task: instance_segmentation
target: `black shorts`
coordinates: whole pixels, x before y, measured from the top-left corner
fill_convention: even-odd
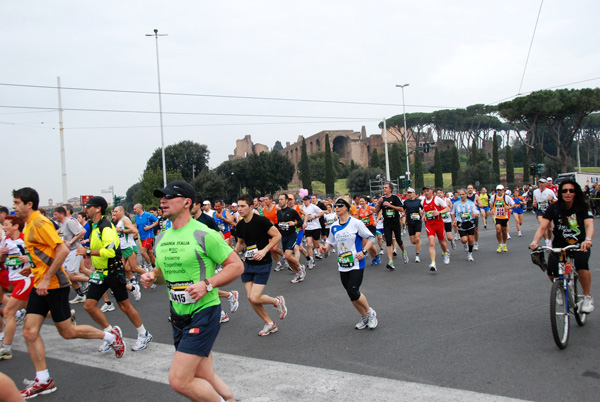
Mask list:
[[[45,317],[49,311],[52,317],[52,320],[57,323],[71,318],[69,299],[70,290],[70,286],[68,287],[53,289],[49,289],[47,296],[42,296],[38,295],[34,287],[30,293],[27,305],[27,314],[37,314]]]
[[[444,226],[446,234],[447,233],[451,233],[452,231],[452,222],[444,222]]]
[[[396,220],[397,221],[390,221],[388,222],[384,221],[384,234],[386,242],[386,246],[389,247],[393,245],[393,237],[395,236],[396,242],[397,240],[398,245],[402,245],[400,222]]]
[[[459,227],[459,233],[460,237],[471,236],[475,235],[474,234],[475,229],[473,226],[468,229],[463,229]]]
[[[220,329],[221,304],[205,308],[197,312],[191,317],[191,321],[183,328],[179,328],[172,324],[174,344],[177,351],[188,354],[208,357],[211,351]]]
[[[591,251],[586,252],[573,252],[575,267],[577,271],[582,270],[589,270],[589,260],[591,255]],[[548,268],[547,273],[550,276],[558,276],[558,256],[554,253],[550,253],[547,264]]]
[[[407,224],[408,232],[409,236],[413,236],[417,233],[421,233],[422,231],[422,221],[420,220],[415,220],[409,219],[408,221],[407,219]]]
[[[498,225],[500,225],[502,227],[507,227],[508,223],[508,219],[504,219],[496,218],[495,220],[495,224]]]
[[[294,232],[290,232],[292,233],[281,233],[282,235],[282,240],[281,238],[283,252],[284,251],[289,250],[293,251],[296,244],[297,236],[298,235]]]
[[[366,226],[369,231],[374,235],[372,236],[376,236],[376,227],[372,225],[368,226]]]
[[[103,280],[102,284],[89,283],[89,288],[87,294],[87,299],[90,299],[98,301],[102,296],[108,289],[112,290],[115,298],[118,303],[124,301],[128,299],[128,294],[126,286],[126,279],[124,275],[108,275]]]
[[[320,239],[321,233],[321,229],[314,229],[312,230],[305,230],[305,236],[308,240],[309,237],[312,237],[314,240],[319,241]]]

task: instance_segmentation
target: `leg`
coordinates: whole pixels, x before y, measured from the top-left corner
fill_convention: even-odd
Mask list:
[[[173,390],[193,401],[219,402],[222,397],[228,401],[234,401],[232,392],[228,385],[214,373],[212,358],[212,352],[206,357],[188,354],[180,352],[176,352],[169,373],[169,381]]]
[[[3,345],[12,345],[16,331],[17,326],[16,321],[15,314],[20,308],[25,308],[27,304],[27,300],[19,300],[13,297],[10,297],[4,309],[4,316],[5,320],[4,331],[4,338]]]
[[[137,310],[133,307],[128,299],[118,302],[119,307],[128,317],[134,326],[138,328],[143,325],[142,321]],[[101,311],[100,314],[105,315]],[[102,327],[105,328],[107,327]]]
[[[99,326],[103,329],[109,327],[110,325],[105,315],[98,306],[98,301],[90,298],[85,301],[84,309]],[[107,298],[106,292],[105,295]]]
[[[45,320],[45,316],[34,314],[28,314],[23,330],[23,337],[25,338],[29,353],[36,372],[42,371],[47,369],[45,354],[45,347],[42,339],[39,333],[44,320]]]
[[[252,306],[254,310],[265,323],[269,323],[273,322],[270,318],[264,307],[264,304],[271,304],[276,307],[278,301],[274,298],[262,294],[263,290],[264,292],[265,285],[259,285],[252,282],[246,282],[244,284],[247,294],[248,299]]]

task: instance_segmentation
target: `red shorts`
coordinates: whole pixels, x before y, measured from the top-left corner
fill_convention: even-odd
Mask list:
[[[227,231],[229,232],[223,232],[223,236],[225,240],[227,240],[231,238],[231,231]]]
[[[438,220],[430,221],[426,221],[426,232],[428,237],[431,236],[437,236],[437,237],[440,241],[444,239],[445,237],[445,229],[444,222],[440,219]]]
[[[146,238],[148,239],[144,239],[141,243],[141,247],[142,247],[149,250],[152,249],[153,241],[154,243],[154,238]]]
[[[11,297],[19,300],[24,301],[28,300],[30,293],[33,288],[33,277],[28,277],[28,278],[16,281],[10,281],[14,288]]]
[[[8,290],[9,284],[9,277],[8,272],[4,267],[0,268],[0,287],[1,287],[6,290]]]

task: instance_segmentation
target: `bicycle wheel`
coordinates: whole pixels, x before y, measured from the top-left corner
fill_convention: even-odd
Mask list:
[[[578,325],[581,326],[585,325],[587,318],[587,314],[579,311],[584,295],[582,287],[580,281],[576,275],[573,282],[574,284],[572,290],[574,293],[575,304],[576,305],[572,306],[575,318]]]
[[[564,286],[562,280],[556,280],[552,285],[550,303],[550,309],[552,332],[555,343],[561,349],[566,348],[569,336],[569,317],[567,303]]]

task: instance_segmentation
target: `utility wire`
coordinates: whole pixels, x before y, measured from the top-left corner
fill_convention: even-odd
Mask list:
[[[532,47],[535,36],[536,31],[543,4],[543,0],[541,0],[541,2],[536,21],[534,29],[529,48],[524,68],[521,81],[517,95],[517,96],[521,94],[521,91],[526,71]]]

